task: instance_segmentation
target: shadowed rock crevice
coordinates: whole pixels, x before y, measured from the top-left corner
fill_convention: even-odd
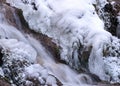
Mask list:
[[[104,7],[96,7],[99,5],[94,5],[98,14],[103,21],[104,21],[105,29],[109,32],[114,36],[117,36],[118,38],[117,28],[119,24],[118,17],[118,15],[120,11],[120,0],[106,0],[109,2],[105,4]]]
[[[4,65],[3,64],[3,60],[2,57],[3,59],[2,49],[1,47],[0,50],[0,66]]]
[[[103,8],[103,12],[105,12],[104,16],[103,17],[103,21],[104,19],[105,23],[104,22],[106,30],[110,32],[112,35],[117,36],[116,32],[117,24],[118,26],[117,12],[113,7],[114,6],[110,3],[106,4]],[[106,22],[110,21],[109,22],[109,23]],[[107,17],[107,18],[106,19],[106,17]]]
[[[88,66],[88,61],[92,48],[92,46],[90,46],[90,47],[86,49],[87,48],[83,48],[81,46],[79,49],[79,53],[78,51],[79,55],[79,58],[81,65],[82,68],[80,68],[86,72],[88,72],[89,71]],[[81,51],[81,48],[83,49]]]

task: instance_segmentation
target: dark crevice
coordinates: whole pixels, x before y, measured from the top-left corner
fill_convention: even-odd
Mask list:
[[[21,0],[24,4],[28,4],[29,2],[26,0]]]
[[[34,2],[30,4],[33,5],[33,9],[36,10],[38,10],[35,3]]]
[[[111,24],[111,25],[108,29],[108,30],[112,35],[117,36],[116,34],[116,30],[118,23],[117,14],[113,8],[113,6],[109,3],[105,5],[104,10],[104,11],[109,13],[109,17]]]
[[[3,58],[2,60],[3,57],[2,48],[0,48],[0,66],[4,65],[3,64]]]
[[[117,17],[118,15],[118,10],[120,9],[116,9],[115,6],[114,6],[110,3],[109,3],[105,5],[102,10],[103,10],[104,14],[102,15],[102,19],[103,18],[106,30],[112,34],[113,36],[117,36],[117,32],[116,32],[118,24],[119,24],[118,21]],[[109,22],[109,23],[108,24],[108,22]]]
[[[24,19],[22,10],[20,9],[14,8],[17,9],[16,12],[19,17],[20,20],[22,24],[23,28],[25,27],[29,28],[29,26],[25,19]]]

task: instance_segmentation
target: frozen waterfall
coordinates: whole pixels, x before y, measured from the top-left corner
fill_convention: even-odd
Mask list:
[[[116,2],[112,2],[112,0],[52,0],[6,0],[6,2],[1,1],[0,6],[0,48],[1,54],[0,52],[1,57],[0,62],[0,76],[6,78],[12,86],[99,86],[103,81],[111,83],[120,83],[120,41],[117,37],[113,36],[108,29],[110,29],[113,27],[117,27],[116,34],[118,36],[120,22],[118,13],[116,17],[112,14],[115,18],[113,19],[118,19],[117,25],[119,26],[112,26],[112,22],[110,18],[109,9],[106,5],[112,6]],[[102,8],[107,7],[104,9]]]

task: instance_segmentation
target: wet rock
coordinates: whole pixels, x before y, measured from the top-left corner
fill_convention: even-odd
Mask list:
[[[109,4],[106,4],[104,8],[103,8],[106,16],[104,16],[105,22],[106,20],[105,24],[105,28],[113,35],[116,36],[116,29],[118,24],[117,15],[117,14],[113,7],[111,3],[107,3]],[[109,23],[107,23],[108,19],[109,21]],[[105,17],[106,17],[106,18],[105,19]]]
[[[2,52],[1,54],[2,50],[2,47],[0,47],[0,66],[4,65],[3,64],[3,59],[2,61],[3,56]]]
[[[0,79],[0,86],[11,86],[10,83],[9,83],[5,80],[1,78]]]
[[[84,71],[86,71],[87,73],[88,69],[88,61],[92,48],[92,46],[91,46],[87,48],[85,48],[81,51],[78,52],[82,52],[81,55],[81,57],[79,57],[81,65],[84,69]],[[80,54],[79,53],[79,55],[80,55]]]
[[[120,38],[120,21],[118,25],[117,24],[116,33],[117,37]]]
[[[6,3],[6,0],[0,0],[0,3]]]

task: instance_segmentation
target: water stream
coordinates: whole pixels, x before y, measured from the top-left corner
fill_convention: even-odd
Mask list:
[[[38,54],[38,63],[44,66],[49,70],[50,70],[52,74],[56,76],[60,81],[66,85],[74,86],[72,85],[77,86],[77,85],[80,86],[84,86],[81,84],[92,84],[92,80],[91,77],[86,74],[80,74],[78,73],[74,70],[73,70],[67,65],[60,63],[56,63],[52,56],[40,43],[41,42],[39,42],[33,38],[32,37],[28,37],[29,43],[34,47]]]

